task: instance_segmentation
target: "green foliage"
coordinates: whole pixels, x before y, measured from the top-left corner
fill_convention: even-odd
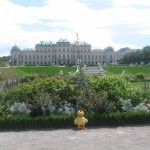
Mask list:
[[[144,74],[143,73],[139,73],[135,75],[137,79],[143,80],[144,78]]]
[[[22,83],[26,83],[30,82],[34,80],[43,79],[51,76],[52,75],[44,74],[30,74],[26,76],[21,78],[20,81]]]
[[[123,57],[122,62],[125,64],[136,63],[141,64],[139,63],[144,62],[146,64],[150,62],[150,46],[146,46],[145,48],[144,46],[142,50],[137,49],[136,51],[128,53]]]
[[[144,102],[144,101],[147,97],[147,93],[142,90],[138,89],[130,89],[130,91],[129,91],[126,99],[130,99],[133,106],[135,106],[142,102]]]
[[[93,113],[91,114],[96,114],[108,112],[109,107],[108,106],[109,101],[108,103],[107,99],[107,94],[103,92],[100,92],[98,93],[94,91],[89,91],[91,92],[85,92],[87,93],[82,92],[78,97],[77,99],[77,103],[78,107],[81,107],[85,109],[88,114]]]
[[[123,98],[127,96],[128,94],[128,92],[131,87],[131,85],[125,80],[123,76],[113,75],[110,76],[98,77],[94,79],[93,78],[92,85],[93,89],[97,92],[98,92],[102,91],[107,93],[108,97],[109,100],[112,101],[116,102],[121,98]]]
[[[73,123],[76,116],[72,115],[53,115],[45,116],[33,117],[21,115],[17,115],[19,116],[8,116],[0,117],[0,128],[1,130],[6,129],[26,129],[45,128],[58,128],[71,127],[75,127]],[[112,126],[129,125],[133,124],[134,125],[141,124],[150,123],[150,113],[142,112],[121,112],[123,113],[116,112],[118,113],[100,114],[95,115],[89,114],[85,116],[88,120],[88,124],[87,125],[88,127],[93,126]]]
[[[5,102],[7,103],[1,103],[0,106],[0,116],[9,115],[11,113],[9,109],[11,105],[9,102]]]
[[[0,57],[0,66],[6,66],[6,63],[8,63],[10,59],[10,56],[2,56],[4,57]]]
[[[104,76],[86,77],[82,76],[82,78],[79,76],[69,77],[71,76],[53,76],[49,77],[44,75],[44,79],[41,74],[41,77],[37,76],[28,78],[27,82],[24,86],[10,92],[11,93],[6,93],[5,100],[11,102],[13,105],[15,102],[20,103],[24,102],[27,105],[32,105],[30,116],[49,115],[51,112],[50,108],[44,106],[56,107],[54,113],[62,112],[60,111],[66,102],[72,107],[76,110],[82,107],[89,113],[97,114],[100,113],[112,112],[121,111],[120,99],[130,99],[133,106],[137,105],[146,99],[147,95],[143,91],[132,88],[130,84],[126,79],[126,76],[122,75],[112,75]],[[43,109],[46,110],[48,111],[43,111]],[[84,83],[87,82],[88,84]]]

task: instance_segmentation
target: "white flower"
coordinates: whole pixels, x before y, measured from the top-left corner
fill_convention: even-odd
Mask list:
[[[138,112],[142,111],[143,112],[149,112],[149,110],[146,106],[145,107],[143,103],[140,103],[138,106],[134,107],[134,111]]]
[[[27,115],[31,112],[30,109],[29,110],[24,102],[20,103],[16,103],[15,101],[14,105],[11,106],[10,109],[13,114],[27,114]]]
[[[121,101],[123,111],[127,111],[128,112],[133,111],[132,104],[131,105],[131,100],[130,99],[128,100],[122,100],[121,98],[120,103]]]

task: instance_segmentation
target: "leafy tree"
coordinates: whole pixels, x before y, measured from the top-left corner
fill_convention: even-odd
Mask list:
[[[150,63],[150,46],[146,46],[145,48],[144,46],[142,50],[137,49],[136,51],[127,53],[122,59],[121,62],[125,64],[135,63],[133,64],[138,63],[139,65],[142,61],[144,64]]]

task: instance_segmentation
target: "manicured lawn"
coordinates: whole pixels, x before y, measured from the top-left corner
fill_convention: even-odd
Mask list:
[[[133,67],[127,66],[111,66],[107,67],[103,67],[103,69],[110,73],[112,73],[121,74],[124,69],[126,73],[131,74],[135,74],[139,73],[150,74],[150,66],[131,66]]]
[[[0,81],[1,81],[8,78],[8,79],[13,77],[14,76],[21,76],[19,77],[25,76],[31,74],[41,74],[39,73],[46,74],[59,74],[60,70],[63,70],[63,73],[66,74],[69,72],[74,72],[76,71],[76,67],[63,67],[45,66],[27,66],[23,67],[18,67],[6,68],[0,67]],[[124,69],[128,74],[133,74],[142,73],[148,75],[146,76],[150,76],[150,66],[141,66],[143,67],[137,66],[133,67],[125,66],[111,66],[107,67],[103,67],[103,69],[104,69],[110,73],[121,74]],[[135,82],[134,81],[133,86],[138,87],[142,87],[143,85],[143,83],[141,82]],[[3,75],[2,73],[3,71]]]
[[[69,72],[74,72],[76,71],[76,67],[62,67],[46,66],[37,66],[31,67],[33,66],[28,66],[26,67],[18,67],[6,68],[0,67],[0,81],[2,81],[8,79],[16,77],[14,76],[18,76],[21,77],[26,76],[30,74],[59,74],[60,70],[63,70],[63,73],[66,74]]]
[[[131,82],[133,88],[141,89],[144,90],[144,86],[145,86],[144,82]],[[146,84],[149,88],[150,90],[150,81],[146,82]]]
[[[37,73],[38,75],[38,73],[49,74],[59,74],[60,70],[63,70],[63,73],[66,74],[69,72],[75,72],[76,70],[76,68],[74,67],[60,67],[46,66],[39,66],[37,67],[17,67],[17,69],[26,73],[29,74]]]

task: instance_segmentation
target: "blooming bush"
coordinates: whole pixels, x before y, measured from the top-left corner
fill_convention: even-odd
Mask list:
[[[134,107],[133,106],[130,99],[129,100],[125,100],[121,99],[120,101],[121,103],[121,107],[123,111],[128,112],[133,112],[131,111],[140,112],[149,112],[149,109],[142,103],[141,103]]]
[[[15,102],[10,108],[10,111],[14,114],[22,114],[23,115],[24,114],[29,115],[31,111],[30,112],[30,108],[29,110],[24,102],[23,103],[19,103]]]
[[[66,100],[65,102],[58,110],[58,114],[75,114],[76,112],[75,108],[74,107],[70,102],[69,104]]]
[[[130,98],[129,100],[125,100],[121,99],[120,101],[121,103],[121,107],[123,111],[129,112],[133,111],[133,107],[132,106]]]
[[[140,104],[135,107],[134,106],[134,111],[139,112],[149,112],[149,110],[146,106],[145,107],[143,103],[140,103]]]

